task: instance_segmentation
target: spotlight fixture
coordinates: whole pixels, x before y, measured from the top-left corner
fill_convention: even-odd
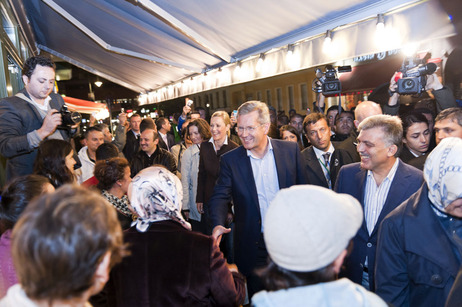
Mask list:
[[[384,29],[385,25],[384,21],[384,17],[383,14],[378,14],[377,17],[377,22],[376,27],[378,31],[379,29],[379,31]]]
[[[260,72],[265,58],[265,55],[262,53],[261,53],[257,62],[256,67],[256,71],[259,72]]]
[[[102,82],[98,80],[93,83],[98,87],[101,87],[103,83],[104,82]]]
[[[326,44],[327,44],[331,43],[332,39],[332,34],[331,30],[327,30],[325,35],[324,42]]]

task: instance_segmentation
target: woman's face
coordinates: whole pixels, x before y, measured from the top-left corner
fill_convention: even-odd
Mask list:
[[[297,142],[297,138],[296,135],[295,135],[289,131],[285,130],[286,131],[283,131],[282,135],[282,139],[285,141]]]
[[[211,125],[210,123],[212,136],[214,141],[224,141],[230,128],[230,125],[226,125],[222,117],[218,116],[211,118]]]
[[[405,137],[403,141],[410,150],[418,154],[422,154],[427,152],[429,146],[430,138],[430,134],[427,123],[414,123],[409,127]]]
[[[197,126],[190,126],[189,129],[189,137],[191,140],[193,144],[198,144],[202,143],[203,139],[199,131]]]
[[[127,193],[129,185],[130,184],[132,180],[130,176],[130,168],[131,167],[127,166],[124,171],[124,176],[120,181],[119,179],[120,186],[123,192],[123,193]]]
[[[68,169],[74,174],[74,166],[76,163],[76,162],[73,156],[74,155],[74,151],[72,149],[71,151],[65,158],[65,164]]]

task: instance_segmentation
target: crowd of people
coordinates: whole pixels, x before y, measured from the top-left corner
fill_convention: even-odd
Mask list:
[[[372,101],[361,101],[352,111],[333,106],[325,110],[324,97],[319,95],[318,110],[304,114],[279,112],[260,101],[246,101],[235,112],[217,111],[208,117],[204,109],[186,104],[172,123],[166,116],[155,119],[121,113],[113,134],[106,124],[93,122],[84,134],[82,147],[74,136],[79,130],[78,125],[62,128],[59,110],[64,103],[60,96],[52,93],[55,67],[50,59],[38,55],[27,60],[23,72],[24,89],[14,96],[0,100],[0,152],[7,160],[7,184],[2,189],[0,212],[0,306],[146,306],[319,306],[461,306],[462,276],[462,111],[449,89],[443,86],[435,75],[429,76],[426,89],[434,99],[417,102],[412,110],[401,113],[394,75],[390,82],[390,99],[381,105]]]

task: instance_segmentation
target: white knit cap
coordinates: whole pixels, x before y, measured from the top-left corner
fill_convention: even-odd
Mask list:
[[[348,245],[350,240],[355,236],[363,221],[363,212],[360,203],[352,196],[345,194],[339,194],[322,187],[311,185],[298,185],[279,191],[270,205],[265,218],[265,224],[264,237],[269,255],[274,262],[281,267],[292,271],[303,272],[309,272],[318,270],[332,263]]]

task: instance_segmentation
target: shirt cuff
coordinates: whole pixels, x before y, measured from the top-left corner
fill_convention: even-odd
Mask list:
[[[38,130],[34,130],[34,131],[28,133],[27,135],[27,139],[29,144],[29,148],[32,149],[37,148],[42,140],[37,131]]]

